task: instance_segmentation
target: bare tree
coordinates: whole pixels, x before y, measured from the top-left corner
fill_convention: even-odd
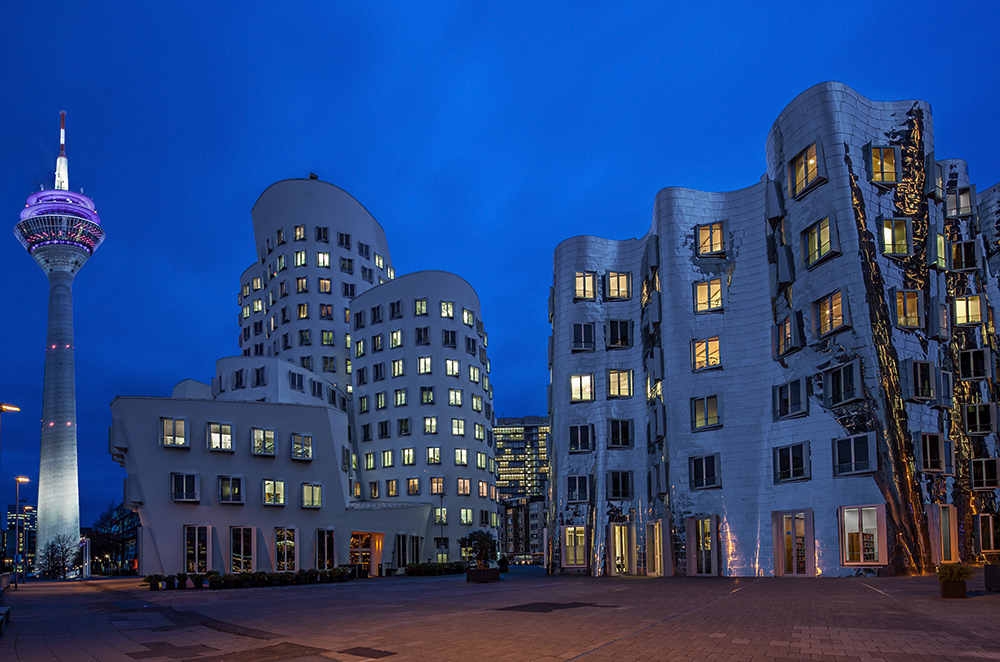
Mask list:
[[[36,563],[38,573],[45,578],[54,579],[66,579],[68,571],[78,552],[78,545],[68,536],[61,534],[47,542],[37,557]]]

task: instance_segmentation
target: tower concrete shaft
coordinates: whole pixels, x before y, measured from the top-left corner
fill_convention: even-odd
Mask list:
[[[56,176],[56,188],[30,195],[14,234],[46,274],[49,282],[48,323],[45,361],[38,489],[37,546],[39,552],[57,536],[66,536],[74,543],[79,540],[80,528],[75,384],[72,288],[74,277],[105,238],[92,200],[80,194],[68,191],[68,171],[63,127]]]

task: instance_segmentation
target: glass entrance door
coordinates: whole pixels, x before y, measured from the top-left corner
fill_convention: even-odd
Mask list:
[[[711,575],[715,574],[713,566],[714,533],[712,525],[713,517],[704,517],[696,519],[696,573],[699,575]]]
[[[613,552],[614,574],[621,575],[630,574],[630,547],[629,524],[613,524]]]
[[[350,544],[350,556],[349,563],[360,565],[359,578],[366,577],[370,574],[371,562],[371,533],[364,533],[352,532]]]
[[[782,526],[784,542],[784,575],[794,575],[803,576],[807,574],[806,537],[805,512],[795,512],[782,515]]]

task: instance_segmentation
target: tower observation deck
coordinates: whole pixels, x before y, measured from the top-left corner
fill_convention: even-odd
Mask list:
[[[93,201],[82,194],[68,191],[68,162],[65,152],[65,113],[61,113],[60,150],[53,189],[40,191],[29,196],[14,231],[16,237],[46,274],[49,282],[48,318],[44,378],[40,463],[38,486],[38,515],[37,544],[39,550],[59,535],[67,536],[74,544],[79,540],[80,530],[72,295],[73,278],[106,237]]]

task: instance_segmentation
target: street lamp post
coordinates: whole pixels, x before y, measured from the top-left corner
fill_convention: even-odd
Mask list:
[[[2,414],[5,412],[19,412],[20,408],[14,405],[7,403],[0,403],[0,420],[2,420]],[[0,472],[0,476],[2,476],[2,472]]]
[[[28,478],[24,476],[18,476],[15,478],[16,486],[16,494],[15,503],[16,507],[15,532],[15,542],[16,546],[15,555],[14,582],[14,586],[15,592],[18,588],[18,576],[19,570],[23,573],[23,560],[21,556],[22,542],[21,535],[24,530],[21,514],[22,510],[20,505],[19,492],[20,484],[29,482]]]

